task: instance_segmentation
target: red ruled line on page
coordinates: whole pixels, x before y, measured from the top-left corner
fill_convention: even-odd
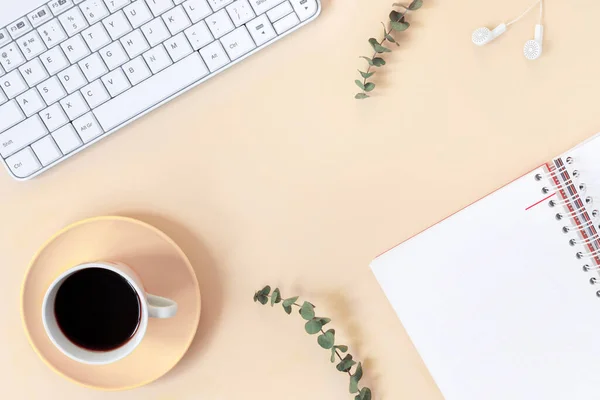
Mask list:
[[[556,192],[552,194],[535,203],[531,205],[525,209],[526,211],[543,202],[556,195]]]

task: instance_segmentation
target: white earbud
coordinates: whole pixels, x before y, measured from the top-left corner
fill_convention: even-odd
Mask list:
[[[475,30],[472,34],[472,40],[475,45],[482,46],[492,41],[506,31],[507,25],[503,23],[492,30],[486,27],[479,28]]]
[[[524,48],[524,53],[525,57],[529,60],[534,60],[540,57],[542,53],[543,45],[542,47],[543,37],[543,27],[541,24],[537,24],[535,28],[535,34],[533,40],[529,40],[525,43]]]

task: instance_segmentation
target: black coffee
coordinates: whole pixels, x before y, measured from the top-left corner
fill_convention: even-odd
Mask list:
[[[140,300],[136,292],[126,279],[114,272],[100,268],[90,268],[75,272],[66,279],[58,290],[55,302],[55,313],[58,324],[65,336],[76,345],[89,350],[100,351],[109,351],[124,345],[135,333],[139,325],[140,319]]]

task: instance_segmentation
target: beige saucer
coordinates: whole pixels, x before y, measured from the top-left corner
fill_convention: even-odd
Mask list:
[[[159,230],[145,223],[133,219],[121,217],[97,217],[72,224],[55,234],[39,251],[31,262],[23,284],[21,302],[21,312],[26,333],[33,348],[47,365],[66,378],[87,387],[104,390],[119,390],[130,389],[147,384],[159,378],[173,368],[183,356],[193,340],[200,319],[200,293],[198,283],[192,266],[183,252],[172,240]],[[173,299],[179,304],[178,313],[174,318],[162,320],[151,319],[144,339],[132,354],[113,364],[98,366],[81,364],[65,356],[50,342],[43,327],[41,315],[43,297],[49,285],[61,272],[80,263],[99,260],[110,261],[121,261],[131,266],[140,276],[147,292]]]

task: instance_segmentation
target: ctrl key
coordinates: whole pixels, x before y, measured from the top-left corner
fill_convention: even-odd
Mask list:
[[[5,161],[10,169],[16,177],[21,178],[25,178],[29,176],[40,169],[41,169],[41,165],[30,147],[26,147],[26,148],[9,157]]]

